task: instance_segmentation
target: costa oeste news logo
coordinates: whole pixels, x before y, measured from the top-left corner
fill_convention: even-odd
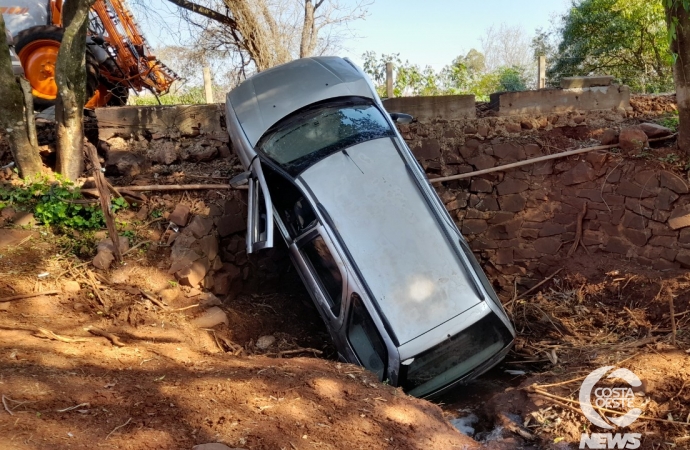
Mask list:
[[[631,387],[638,387],[642,384],[640,379],[630,370],[613,366],[606,366],[595,370],[586,377],[581,386],[579,393],[579,401],[582,412],[591,423],[606,430],[613,430],[613,424],[620,428],[624,428],[630,425],[642,414],[642,410],[634,406],[634,393]],[[640,447],[641,433],[607,433],[582,433],[579,449],[636,449]],[[627,385],[611,387],[596,386],[608,372],[607,379],[619,379],[625,381]],[[624,415],[616,416],[603,415],[593,406],[592,401],[596,407],[612,410],[628,410]]]

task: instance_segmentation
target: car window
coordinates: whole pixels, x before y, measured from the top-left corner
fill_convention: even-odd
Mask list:
[[[324,290],[331,310],[336,317],[339,316],[342,302],[343,278],[339,268],[335,260],[322,237],[317,235],[317,237],[303,245],[301,249],[304,255],[311,265],[317,278]]]
[[[353,293],[351,299],[351,310],[347,334],[349,342],[362,365],[366,368],[377,374],[380,381],[382,381],[385,373],[385,362],[387,358],[386,348],[382,338],[374,322],[365,307],[359,295]]]
[[[305,197],[303,192],[292,182],[265,163],[261,164],[264,173],[273,205],[278,214],[282,220],[290,236],[294,239],[303,234],[317,224],[317,218],[315,213],[309,202]]]
[[[361,100],[350,100],[336,103],[330,102],[328,104],[309,107],[286,118],[273,128],[259,141],[258,148],[274,161],[279,164],[291,174],[295,175],[326,156],[359,143],[383,137],[393,136],[394,132],[379,109],[371,103],[365,103]]]

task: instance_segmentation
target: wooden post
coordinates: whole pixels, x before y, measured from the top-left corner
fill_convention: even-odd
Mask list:
[[[203,71],[205,94],[206,103],[209,104],[214,103],[213,96],[213,90],[211,72],[210,67],[203,67]]]
[[[387,98],[392,98],[396,95],[394,93],[393,82],[393,68],[394,66],[392,62],[388,62],[386,65],[386,92]]]
[[[538,84],[537,89],[546,89],[546,56],[539,56],[538,65]]]

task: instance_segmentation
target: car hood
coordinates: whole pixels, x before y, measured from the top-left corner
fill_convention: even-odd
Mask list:
[[[326,99],[347,96],[359,96],[373,99],[373,93],[367,80],[350,64],[344,59],[336,57],[319,57],[315,58],[303,58],[262,72],[246,80],[228,94],[228,103],[232,105],[239,121],[250,144],[253,148],[264,133],[281,119],[306,106]]]
[[[383,138],[363,143],[329,156],[303,172],[300,178],[326,210],[363,277],[380,309],[392,328],[401,345],[453,318],[481,302],[479,297],[460,257],[449,240],[448,231],[437,219],[390,138]]]

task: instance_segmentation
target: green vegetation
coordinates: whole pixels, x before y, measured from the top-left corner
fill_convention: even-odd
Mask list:
[[[384,54],[379,57],[375,52],[368,52],[363,55],[364,63],[363,69],[373,80],[380,96],[386,96],[385,86],[386,64],[392,62],[395,68],[394,96],[424,96],[474,94],[479,101],[488,101],[490,93],[505,91],[518,91],[527,89],[528,82],[527,69],[518,66],[510,67],[501,67],[492,71],[487,71],[485,66],[484,55],[473,48],[466,56],[459,56],[449,65],[437,72],[429,66],[423,68],[408,61],[402,62],[397,54],[390,55]]]
[[[661,2],[646,0],[573,0],[572,7],[561,19],[562,27],[549,33],[541,33],[536,39],[549,56],[548,80],[555,85],[562,77],[596,74],[613,75],[619,83],[627,84],[635,92],[667,92],[673,90],[672,55],[670,51],[664,9]],[[548,45],[543,45],[550,40],[558,40],[557,51],[548,52]]]
[[[160,104],[165,105],[205,104],[206,102],[203,87],[196,86],[176,93],[171,93],[160,96]],[[128,104],[140,106],[151,106],[160,105],[158,100],[152,93],[139,96],[131,96]]]
[[[679,127],[679,115],[677,111],[673,115],[662,119],[660,122],[661,125],[666,127],[674,131],[675,132],[677,132]]]
[[[81,197],[79,189],[71,182],[59,176],[55,182],[45,177],[27,180],[20,186],[0,187],[0,209],[8,206],[12,206],[18,209],[32,211],[37,221],[45,225],[80,230],[98,229],[104,227],[104,220],[102,212],[98,203],[85,202]],[[113,199],[112,206],[114,212],[127,206],[126,201],[122,198]]]

